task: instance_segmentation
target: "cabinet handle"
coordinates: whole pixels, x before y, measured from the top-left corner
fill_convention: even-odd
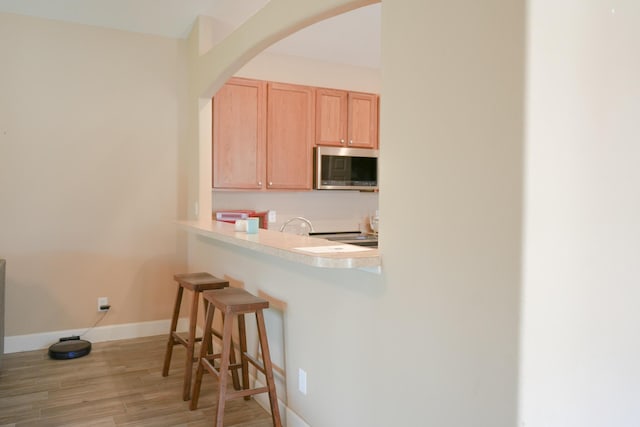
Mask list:
[[[343,139],[341,139],[340,142],[343,146],[345,144],[345,140]]]
[[[258,187],[261,187],[262,185],[262,181],[259,181],[258,183]]]
[[[349,142],[349,145],[352,145],[353,143],[353,142],[351,139]]]
[[[271,183],[270,181],[268,185],[271,187],[273,185],[272,181]]]

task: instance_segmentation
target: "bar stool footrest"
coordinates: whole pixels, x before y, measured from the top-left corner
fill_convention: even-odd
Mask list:
[[[247,360],[249,362],[257,369],[264,374],[266,374],[266,370],[263,363],[257,359],[247,353],[244,353],[244,356]]]
[[[225,397],[225,400],[230,400],[236,398],[242,397],[246,397],[257,394],[264,393],[268,393],[268,387],[264,387],[235,391],[232,392],[228,391]]]
[[[173,333],[172,334],[172,338],[174,341],[174,345],[179,344],[180,344],[186,347],[188,344],[188,338],[185,338],[179,335],[179,334],[175,332]],[[194,343],[197,342],[201,342],[203,338],[204,337],[197,337],[194,339]]]
[[[215,359],[221,359],[222,354],[216,354],[212,356],[208,355],[205,357],[200,359],[202,365],[211,373],[215,375],[219,378],[220,376],[220,372],[219,368],[214,365]],[[228,368],[229,371],[242,369],[242,363],[236,363],[234,364],[230,364]]]

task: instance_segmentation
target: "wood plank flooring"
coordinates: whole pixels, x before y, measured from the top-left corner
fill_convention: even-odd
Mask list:
[[[42,350],[5,355],[0,373],[0,426],[22,427],[55,426],[95,426],[99,427],[120,426],[212,426],[214,422],[217,380],[209,374],[205,374],[198,410],[190,411],[187,403],[181,399],[185,350],[182,346],[175,346],[169,377],[162,377],[161,373],[166,341],[166,335],[128,340],[94,343],[90,354],[80,358],[68,360],[53,360],[48,357],[47,350]],[[227,402],[225,410],[225,426],[246,427],[262,427],[271,426],[271,416],[253,400],[236,399]]]

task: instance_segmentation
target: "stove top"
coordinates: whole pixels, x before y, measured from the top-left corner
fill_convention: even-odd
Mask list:
[[[348,231],[346,232],[312,232],[308,234],[313,237],[323,238],[332,241],[362,246],[377,247],[378,245],[378,236],[373,234],[367,234],[356,231]]]

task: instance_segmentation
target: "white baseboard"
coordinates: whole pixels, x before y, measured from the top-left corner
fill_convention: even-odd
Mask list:
[[[278,402],[279,410],[282,418],[283,425],[287,427],[312,427],[307,423],[298,415],[289,408],[280,400]],[[254,400],[269,413],[271,412],[269,400],[267,392],[252,396]],[[254,383],[254,387],[258,388],[266,385],[252,376]]]
[[[81,339],[85,339],[93,343],[158,335],[167,334],[170,327],[170,319],[163,320],[104,326],[93,328],[87,331],[87,328],[69,330],[55,331],[25,335],[9,336],[5,336],[4,345],[4,351],[6,354],[11,353],[44,349],[59,341],[59,338],[76,335],[80,335]],[[187,331],[188,327],[188,318],[180,318],[178,324],[178,331]]]
[[[294,412],[292,411],[287,407],[286,410],[286,427],[312,427],[308,424]]]

